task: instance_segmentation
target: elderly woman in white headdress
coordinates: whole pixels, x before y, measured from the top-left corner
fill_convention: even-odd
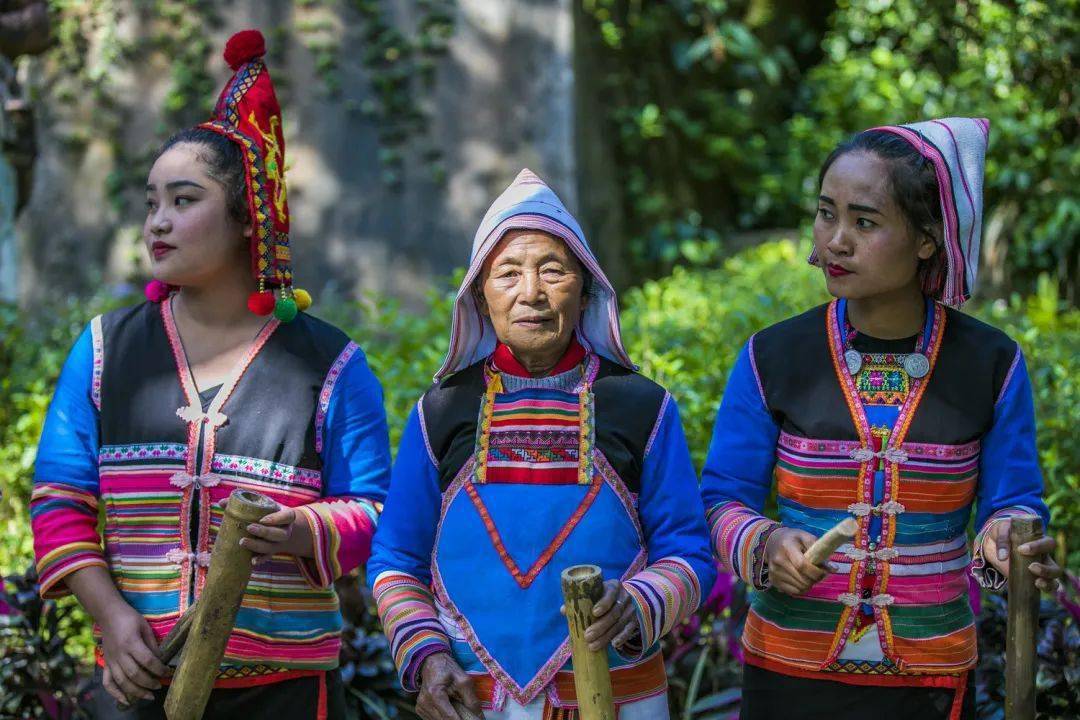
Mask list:
[[[637,373],[621,342],[615,293],[585,241],[582,230],[551,189],[526,169],[491,207],[476,234],[469,268],[457,297],[448,356],[433,385],[420,399],[406,426],[368,572],[405,689],[420,692],[416,708],[426,720],[455,720],[454,700],[489,718],[574,718],[576,706],[566,620],[561,615],[560,570],[583,562],[601,567],[606,583],[586,638],[595,649],[607,648],[615,698],[622,720],[667,718],[666,677],[657,641],[695,609],[714,579],[700,495],[675,402],[664,389]]]

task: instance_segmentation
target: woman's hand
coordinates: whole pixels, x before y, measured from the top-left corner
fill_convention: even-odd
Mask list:
[[[613,579],[604,582],[604,593],[599,601],[593,607],[594,619],[585,632],[584,636],[591,651],[605,650],[609,643],[619,648],[641,632],[635,605],[620,581]]]
[[[103,685],[107,692],[121,704],[128,705],[139,699],[154,699],[153,691],[162,687],[158,679],[167,673],[168,669],[157,657],[157,642],[153,632],[146,620],[141,614],[125,602],[120,602],[107,613],[102,613],[98,621],[102,634],[102,650],[104,658]]]
[[[623,587],[620,581],[612,579],[604,582],[604,593],[593,607],[593,620],[586,630],[584,636],[590,650],[597,651],[605,649],[609,643],[617,648],[622,646],[641,632],[640,624],[634,604],[630,596]],[[564,604],[559,611],[565,616],[566,609]]]
[[[461,720],[451,703],[451,698],[455,699],[477,715],[482,716],[482,710],[474,690],[472,680],[448,653],[440,652],[429,656],[423,660],[420,669],[420,687],[415,709],[423,720]]]
[[[780,527],[771,534],[766,545],[765,554],[769,569],[769,577],[772,587],[786,594],[794,596],[805,594],[812,586],[825,578],[829,574],[827,570],[817,566],[805,559],[804,554],[816,539],[811,533],[792,528]]]
[[[289,554],[297,557],[310,558],[314,556],[314,546],[310,528],[307,521],[293,508],[279,505],[277,510],[261,518],[259,522],[250,524],[245,528],[253,536],[240,539],[240,545],[254,553],[252,564],[259,564],[268,560],[275,554]]]
[[[1017,551],[1023,556],[1040,559],[1028,565],[1028,569],[1036,579],[1035,583],[1037,587],[1046,592],[1054,592],[1058,587],[1058,580],[1064,573],[1052,557],[1056,547],[1056,542],[1053,536],[1045,536],[1036,540],[1018,546]],[[1011,519],[1006,518],[996,522],[992,532],[985,533],[983,544],[983,554],[985,559],[1006,578],[1009,576],[1009,563]]]

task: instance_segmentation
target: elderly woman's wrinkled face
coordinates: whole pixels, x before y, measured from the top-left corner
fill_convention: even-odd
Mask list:
[[[517,230],[508,232],[493,250],[481,271],[479,282],[480,310],[490,318],[499,341],[507,345],[519,361],[532,372],[547,370],[558,362],[568,346],[584,306],[583,292],[585,273],[570,248],[560,239],[541,231]]]

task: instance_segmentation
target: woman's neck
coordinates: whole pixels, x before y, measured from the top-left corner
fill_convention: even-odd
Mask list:
[[[255,324],[261,324],[263,320],[252,315],[247,306],[248,295],[255,289],[255,284],[246,273],[242,276],[223,277],[220,281],[197,286],[185,286],[180,289],[174,303],[174,310],[188,320],[202,327],[222,329]]]
[[[538,378],[566,371],[579,364],[586,354],[584,348],[572,336],[570,341],[558,351],[543,353],[516,353],[507,345],[499,343],[495,352],[495,363],[499,370],[518,376]]]
[[[897,290],[865,298],[849,299],[847,303],[847,312],[848,320],[859,333],[881,339],[903,339],[919,333],[925,323],[926,302],[918,285],[913,284]]]

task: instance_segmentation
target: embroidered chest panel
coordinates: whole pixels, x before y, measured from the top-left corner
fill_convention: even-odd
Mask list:
[[[481,425],[477,440],[475,482],[481,483],[564,484],[585,484],[591,480],[592,418],[592,395],[588,390],[572,393],[548,389],[530,388],[508,393],[489,393],[481,407]]]
[[[902,366],[904,355],[877,353],[863,353],[863,365],[854,379],[860,402],[866,405],[877,405],[900,406],[904,403],[912,387],[911,378]]]

